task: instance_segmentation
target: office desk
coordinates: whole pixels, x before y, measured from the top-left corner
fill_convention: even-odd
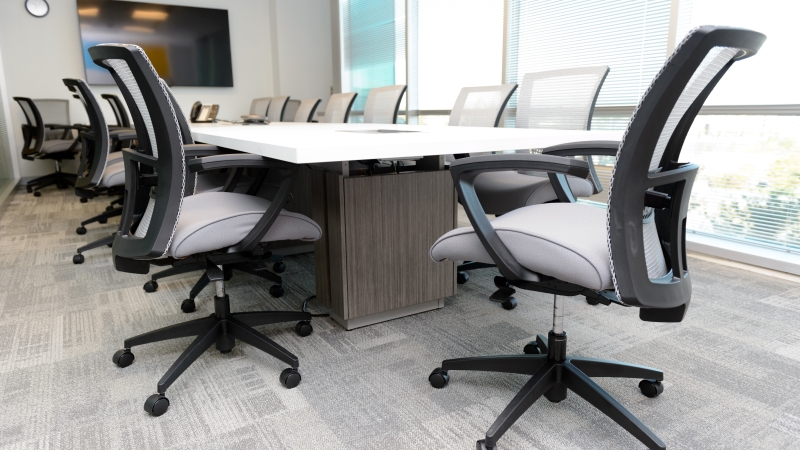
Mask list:
[[[456,293],[456,267],[453,262],[435,263],[428,256],[429,247],[443,234],[457,226],[457,201],[452,179],[445,167],[443,155],[538,148],[569,142],[592,140],[619,140],[620,131],[582,131],[368,124],[274,123],[268,125],[194,124],[192,134],[196,141],[305,165],[297,181],[293,202],[286,208],[309,215],[323,228],[323,237],[314,244],[316,295],[320,302],[330,308],[331,316],[345,328],[350,329],[442,307],[444,298]],[[359,159],[399,160],[417,158],[414,172],[366,176],[357,170]],[[380,132],[375,130],[411,131],[398,133]]]

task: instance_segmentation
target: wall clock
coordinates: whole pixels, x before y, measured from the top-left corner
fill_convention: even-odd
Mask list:
[[[25,6],[28,12],[32,15],[36,17],[43,17],[47,15],[49,11],[49,5],[46,0],[25,0]]]

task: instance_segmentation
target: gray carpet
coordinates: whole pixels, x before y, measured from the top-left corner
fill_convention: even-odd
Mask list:
[[[146,277],[114,272],[107,247],[88,252],[82,267],[71,264],[76,247],[113,231],[112,225],[92,225],[84,237],[73,233],[80,220],[104,209],[101,200],[81,205],[71,192],[47,189],[39,199],[17,190],[0,222],[0,446],[6,448],[333,449],[472,449],[527,377],[455,371],[447,389],[431,389],[426,375],[446,357],[517,353],[534,334],[549,331],[552,299],[549,295],[518,292],[519,307],[509,312],[488,301],[494,270],[477,271],[443,309],[348,332],[329,319],[314,319],[315,334],[300,339],[288,323],[259,329],[299,356],[303,382],[293,390],[282,388],[277,377],[285,365],[240,342],[230,355],[209,350],[169,389],[170,411],[159,419],[148,416],[141,408],[145,399],[154,392],[158,380],[191,338],[134,348],[136,363],[122,370],[109,361],[126,337],[212,312],[210,288],[198,300],[198,312],[185,315],[178,308],[198,274],[165,279],[156,293],[146,294],[141,287]],[[598,379],[600,383],[674,449],[771,449],[800,447],[800,284],[694,258],[690,262],[694,278],[694,296],[687,320],[678,325],[639,322],[635,308],[591,306],[578,299],[567,299],[566,324],[572,354],[623,360],[662,368],[665,372],[665,393],[653,400],[640,395],[636,380]],[[643,448],[639,442],[574,394],[558,405],[539,400],[501,440],[502,449],[594,449]],[[268,293],[269,284],[247,275],[239,275],[227,285],[234,310],[295,309],[313,290],[313,260],[308,254],[287,260],[286,296],[273,300]]]

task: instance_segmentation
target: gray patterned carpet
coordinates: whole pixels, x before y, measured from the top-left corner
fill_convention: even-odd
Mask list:
[[[109,359],[128,336],[212,312],[210,289],[199,298],[198,312],[186,316],[179,308],[197,274],[164,280],[156,294],[143,293],[144,276],[114,272],[107,247],[88,252],[82,267],[71,264],[76,247],[112,231],[112,225],[91,225],[89,233],[80,237],[73,232],[80,220],[104,208],[100,200],[81,205],[71,193],[48,190],[38,199],[17,190],[0,221],[0,441],[2,448],[336,449],[471,449],[527,378],[487,373],[454,373],[447,389],[431,389],[426,376],[444,358],[488,354],[518,353],[533,334],[549,330],[552,298],[543,294],[518,293],[519,307],[509,312],[486,300],[492,289],[492,270],[478,271],[444,309],[348,332],[328,319],[314,319],[315,334],[300,339],[289,324],[262,327],[263,332],[300,356],[303,381],[297,389],[287,390],[277,380],[284,365],[242,343],[227,355],[209,350],[167,392],[172,404],[167,415],[154,419],[141,410],[145,398],[155,392],[156,382],[191,339],[187,338],[135,348],[136,363],[120,370]],[[695,293],[687,321],[680,324],[641,323],[634,309],[590,305],[568,298],[566,323],[571,354],[612,358],[665,369],[665,393],[653,400],[639,394],[636,380],[597,380],[674,449],[771,449],[800,448],[800,284],[696,259],[692,259]],[[500,441],[503,449],[597,449],[642,448],[639,442],[574,394],[558,405],[539,400]],[[243,274],[228,284],[234,310],[295,309],[313,289],[313,262],[308,255],[289,258],[285,275],[287,294],[277,301],[268,295],[269,284]]]

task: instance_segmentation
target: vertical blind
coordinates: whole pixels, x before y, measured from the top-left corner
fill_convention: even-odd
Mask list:
[[[352,111],[363,111],[368,93],[371,88],[405,83],[406,76],[405,25],[405,0],[340,0],[342,59],[342,91],[358,93]]]

